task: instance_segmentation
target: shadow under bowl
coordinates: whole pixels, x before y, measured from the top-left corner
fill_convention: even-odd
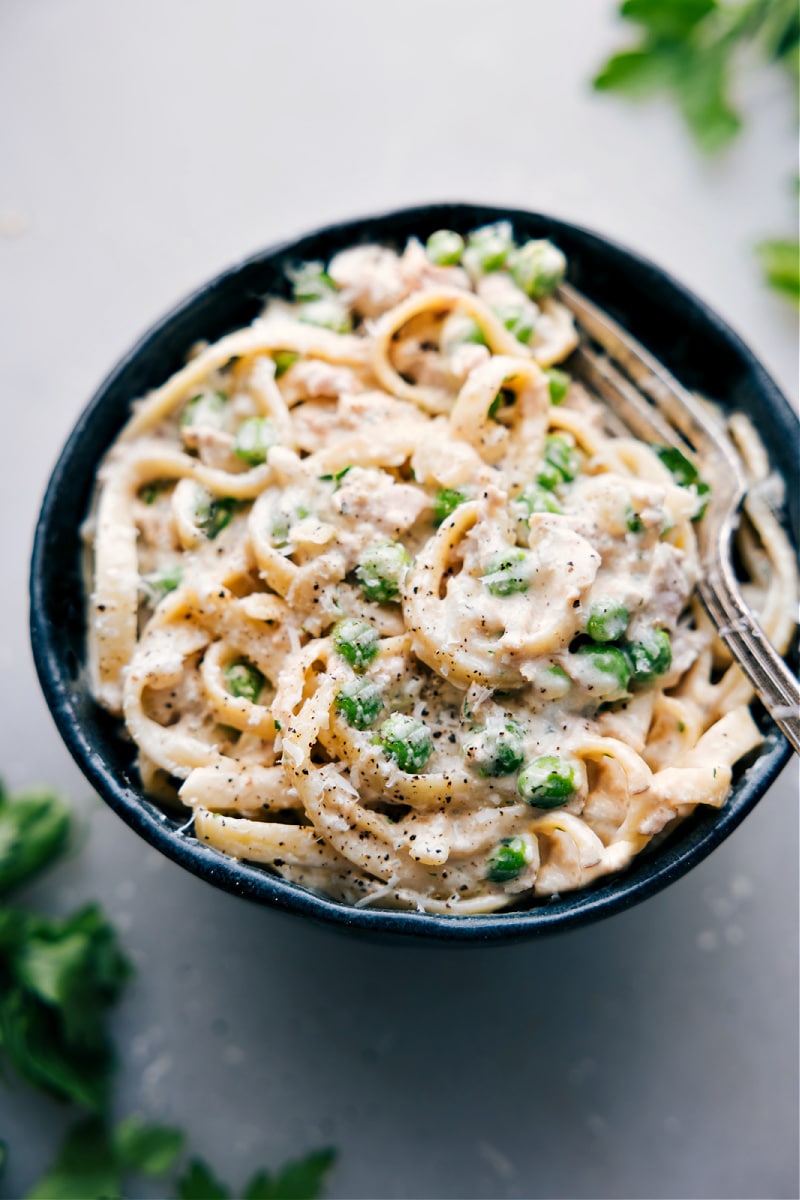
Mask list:
[[[132,401],[159,385],[184,363],[190,347],[200,339],[211,341],[254,320],[268,295],[287,294],[286,267],[302,261],[329,258],[339,250],[360,243],[377,242],[401,248],[412,235],[424,240],[433,230],[450,227],[462,233],[502,218],[512,221],[517,239],[549,237],[568,254],[570,281],[615,317],[665,363],[686,387],[701,391],[729,409],[745,412],[755,423],[776,469],[789,481],[796,475],[799,423],[777,386],[743,342],[704,304],[655,265],[593,233],[542,214],[467,204],[431,204],[333,225],[255,255],[208,282],[157,323],[114,368],[85,409],[68,440],[49,481],[35,535],[30,582],[30,624],[34,658],[43,691],[59,731],[80,769],[109,806],[149,843],[199,877],[234,894],[319,921],[380,936],[401,935],[455,942],[498,942],[568,929],[626,909],[665,887],[702,860],[736,828],[774,781],[791,753],[787,742],[763,716],[765,739],[758,753],[737,769],[732,793],[723,810],[697,811],[656,848],[639,856],[626,871],[587,888],[527,908],[480,916],[453,916],[353,907],[316,895],[253,865],[233,860],[197,840],[144,795],[133,762],[133,746],[120,735],[119,723],[92,702],[85,668],[86,600],[82,570],[83,548],[80,534],[99,463],[128,416]],[[798,544],[797,492],[789,488],[789,523]]]

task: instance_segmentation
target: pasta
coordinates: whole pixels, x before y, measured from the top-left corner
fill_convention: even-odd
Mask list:
[[[102,466],[86,530],[94,565],[88,617],[88,659],[93,697],[122,721],[135,745],[143,788],[161,804],[190,811],[195,836],[226,854],[260,864],[292,882],[345,901],[456,914],[482,913],[576,889],[623,868],[653,840],[700,805],[721,807],[729,794],[734,766],[762,740],[749,709],[751,688],[728,658],[693,593],[699,566],[694,532],[709,490],[694,466],[676,452],[612,434],[603,407],[557,367],[577,344],[571,317],[555,297],[565,258],[549,241],[515,244],[510,226],[500,222],[462,238],[448,230],[402,249],[362,245],[292,272],[293,301],[272,298],[254,324],[194,350],[184,368],[137,404]],[[735,415],[727,428],[754,483],[739,537],[749,600],[781,653],[793,635],[792,600],[797,588],[793,551],[763,494],[771,479],[764,450],[746,417]]]

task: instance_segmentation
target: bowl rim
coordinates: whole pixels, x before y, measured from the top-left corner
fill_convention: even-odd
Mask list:
[[[429,218],[431,213],[478,212],[481,223],[499,220],[539,220],[574,233],[628,259],[635,269],[658,276],[659,284],[691,308],[744,361],[773,412],[796,435],[800,423],[774,380],[738,334],[700,299],[651,260],[599,233],[542,212],[464,202],[431,202],[335,222],[281,241],[241,259],[192,290],[149,326],[106,375],[76,421],[50,474],[35,530],[29,579],[30,631],[34,661],[41,688],[60,735],[80,770],[111,809],[149,844],[198,877],[226,891],[287,912],[309,917],[327,926],[457,943],[503,942],[571,929],[625,910],[656,893],[691,870],[727,838],[765,794],[792,755],[788,742],[777,731],[763,744],[765,748],[739,782],[733,800],[709,814],[700,835],[680,847],[669,840],[650,854],[637,856],[627,871],[590,886],[529,908],[469,916],[353,906],[316,894],[270,873],[266,868],[231,858],[188,835],[143,793],[123,784],[85,732],[70,703],[73,686],[46,614],[45,559],[49,532],[86,432],[116,381],[148,350],[149,343],[206,297],[248,269],[289,253],[307,240],[334,236],[343,246],[356,243],[363,226]]]

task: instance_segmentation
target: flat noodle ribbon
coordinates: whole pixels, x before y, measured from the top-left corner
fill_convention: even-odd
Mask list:
[[[600,408],[576,383],[554,404],[543,368],[563,359],[577,342],[569,313],[551,296],[532,306],[505,272],[493,292],[520,300],[510,319],[476,295],[464,269],[433,266],[417,242],[403,255],[354,251],[336,267],[345,283],[308,306],[271,302],[265,316],[200,350],[166,382],[138,403],[101,469],[87,534],[93,542],[94,574],[88,610],[88,660],[92,693],[123,721],[138,750],[141,781],[153,798],[192,813],[194,836],[213,851],[244,859],[349,904],[409,907],[434,913],[477,914],[580,887],[623,868],[654,839],[700,806],[721,807],[728,797],[736,763],[762,739],[748,708],[752,693],[691,594],[698,570],[693,490],[680,487],[651,447],[608,431]],[[768,459],[750,422],[734,414],[728,428],[752,481],[738,543],[749,597],[775,647],[784,652],[794,631],[795,557],[774,510]],[[371,314],[350,334],[312,325],[321,304],[348,318]],[[451,346],[439,331],[464,320],[478,331],[475,342]],[[512,333],[516,311],[539,314],[528,345]],[[648,674],[648,656],[666,633],[671,654]],[[359,275],[365,265],[388,274],[380,287]],[[418,740],[401,746],[404,729]]]

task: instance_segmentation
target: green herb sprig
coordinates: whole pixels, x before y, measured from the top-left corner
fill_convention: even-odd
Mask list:
[[[66,919],[55,919],[11,908],[0,911],[0,1042],[4,1059],[27,1081],[61,1098],[99,1113],[107,1103],[114,1056],[106,1025],[107,1016],[131,970],[117,943],[115,932],[97,905],[89,905]]]
[[[314,1200],[321,1195],[326,1179],[336,1159],[336,1151],[326,1148],[312,1152],[303,1158],[288,1163],[274,1175],[262,1169],[253,1175],[245,1185],[241,1193],[242,1200]],[[217,1179],[209,1167],[201,1160],[194,1158],[179,1181],[177,1195],[178,1200],[230,1200],[232,1193],[229,1187]]]
[[[124,1178],[132,1173],[162,1178],[173,1168],[184,1147],[185,1135],[178,1129],[145,1122],[135,1114],[111,1130],[101,1118],[90,1118],[79,1123],[66,1134],[54,1163],[29,1193],[28,1200],[88,1200],[99,1197],[115,1200],[122,1197]]]
[[[112,1128],[107,1116],[116,1055],[108,1029],[108,1017],[132,971],[111,924],[97,903],[59,919],[0,903],[0,1085],[7,1084],[13,1071],[32,1085],[88,1112],[67,1133],[51,1166],[28,1194],[28,1200],[121,1200],[129,1176],[172,1177],[177,1200],[226,1200],[233,1194],[201,1159],[193,1158],[174,1179],[188,1139],[181,1129],[150,1122],[135,1113]],[[33,788],[9,794],[0,782],[0,898],[37,877],[64,854],[69,846],[71,818],[67,800],[50,788]],[[318,1200],[337,1153],[327,1147],[283,1166],[275,1174],[261,1169],[243,1186],[242,1200]],[[0,1175],[7,1163],[8,1150],[0,1141]]]
[[[752,50],[764,61],[784,67],[793,76],[795,96],[800,72],[800,12],[796,0],[744,0],[743,4],[724,0],[625,0],[619,7],[619,15],[640,27],[640,42],[609,57],[592,82],[597,91],[614,91],[638,100],[664,91],[673,98],[700,150],[713,154],[728,145],[741,129],[744,122],[731,97],[733,81]],[[757,249],[767,282],[781,294],[800,305],[800,248],[796,239],[764,241]]]

